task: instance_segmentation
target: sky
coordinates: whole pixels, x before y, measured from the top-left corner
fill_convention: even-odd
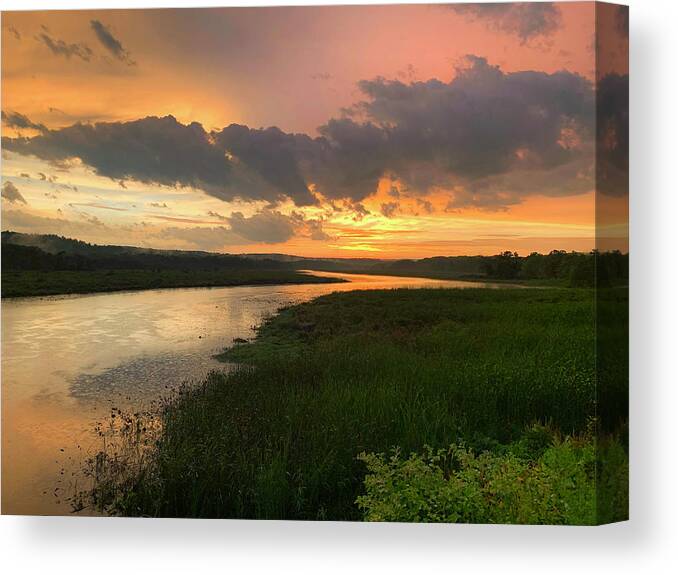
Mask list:
[[[615,103],[629,80],[623,14],[612,13],[597,28],[615,47],[605,59],[600,56],[593,2],[534,4],[491,4],[6,12],[2,13],[2,229],[33,233],[55,233],[95,243],[239,253],[274,252],[316,257],[416,258],[443,255],[548,252],[554,249],[587,251],[595,247],[596,189],[605,196],[611,235],[626,235],[628,182],[624,180],[623,118],[612,112],[595,125],[596,93]],[[609,151],[599,158],[598,185],[594,160],[596,147]]]

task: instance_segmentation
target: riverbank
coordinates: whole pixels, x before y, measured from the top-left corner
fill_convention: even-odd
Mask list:
[[[628,494],[624,486],[628,463],[626,429],[628,400],[623,385],[606,391],[616,412],[595,404],[594,291],[577,289],[510,290],[460,289],[422,289],[336,293],[285,309],[261,327],[254,342],[235,346],[220,357],[241,364],[230,374],[214,374],[201,385],[172,399],[162,412],[163,430],[156,446],[139,462],[101,474],[91,496],[110,512],[125,515],[354,520],[479,521],[586,524],[625,518]],[[606,453],[606,465],[596,465],[595,441]],[[625,344],[621,335],[615,344],[622,354]]]
[[[8,270],[2,272],[2,298],[110,292],[173,288],[212,287],[226,287],[256,285],[335,283],[345,281],[340,279],[321,277],[293,270],[180,270],[167,269],[163,270],[103,270],[81,271],[14,271]]]

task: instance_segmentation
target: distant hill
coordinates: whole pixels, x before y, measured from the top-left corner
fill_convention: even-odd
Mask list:
[[[434,257],[417,260],[389,260],[369,258],[313,258],[279,253],[221,254],[199,251],[169,250],[111,245],[98,245],[52,234],[27,234],[4,230],[2,237],[2,269],[47,269],[51,270],[126,269],[312,269],[324,271],[354,272],[401,275],[429,275],[445,277],[460,277],[466,275],[483,275],[482,256]]]
[[[230,269],[290,269],[289,265],[283,262],[267,259],[255,260],[232,254],[220,254],[198,251],[164,250],[126,246],[102,245],[90,244],[79,240],[53,235],[28,234],[6,231],[2,233],[2,270],[59,270],[146,269],[223,270]]]
[[[92,244],[79,240],[51,234],[28,234],[10,231],[2,231],[2,244],[9,244],[36,247],[48,253],[55,254],[63,252],[70,254],[88,255],[113,254],[152,254],[200,256],[218,255],[202,251],[166,250],[130,246],[102,245]]]

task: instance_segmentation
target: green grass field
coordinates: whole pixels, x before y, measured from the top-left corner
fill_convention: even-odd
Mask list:
[[[101,472],[92,495],[97,503],[111,512],[126,515],[353,520],[456,521],[589,524],[625,518],[627,511],[627,388],[624,382],[605,391],[614,410],[596,404],[596,353],[594,323],[594,291],[580,289],[419,289],[337,293],[283,310],[260,329],[256,341],[231,348],[221,358],[241,364],[231,375],[215,375],[169,402],[162,415],[163,429],[156,445],[132,466],[114,466],[114,473]],[[621,333],[613,343],[623,356],[626,344]]]
[[[227,286],[320,283],[336,282],[341,280],[316,277],[294,271],[278,270],[236,270],[232,271],[216,270],[105,270],[83,271],[14,271],[8,270],[2,272],[2,297],[14,297],[85,293],[187,287],[223,287]]]

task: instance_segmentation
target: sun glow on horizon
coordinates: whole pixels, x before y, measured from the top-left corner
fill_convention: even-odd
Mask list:
[[[11,184],[19,193],[2,200],[2,229],[33,233],[54,233],[97,243],[236,253],[273,252],[317,257],[376,256],[389,259],[453,255],[486,255],[508,250],[525,254],[556,249],[590,251],[595,245],[596,216],[590,133],[583,95],[594,77],[594,55],[588,44],[593,33],[592,4],[563,4],[561,26],[530,42],[453,12],[418,6],[308,8],[303,11],[278,9],[212,9],[192,11],[154,10],[11,12],[3,13],[3,186]],[[484,106],[515,97],[514,87],[537,79],[527,97],[543,103],[508,102],[523,116],[518,126],[510,113],[485,125],[483,118],[502,114],[505,104],[464,123],[472,108],[458,108],[459,91],[471,90],[468,99]],[[541,91],[568,89],[574,86],[565,109],[577,112],[557,125],[546,124],[554,98],[539,100]],[[117,52],[98,42],[89,22],[100,18],[120,44]],[[309,51],[309,37],[288,33],[312,25],[318,39]],[[628,216],[621,201],[611,228],[623,226]],[[385,41],[395,35],[403,39],[396,47]]]

